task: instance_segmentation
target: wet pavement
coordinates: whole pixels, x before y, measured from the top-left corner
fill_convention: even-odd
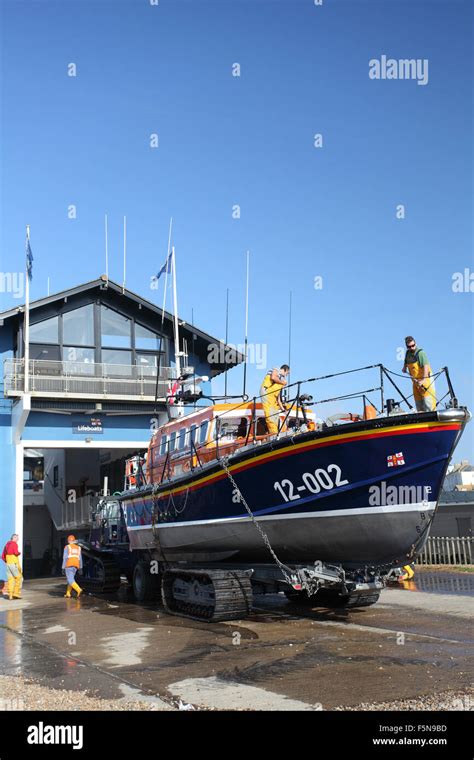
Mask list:
[[[472,660],[474,601],[474,574],[421,571],[417,572],[415,581],[384,590],[380,601],[371,608],[348,611],[302,608],[289,603],[283,595],[257,596],[251,616],[244,620],[215,624],[200,623],[167,615],[158,604],[137,605],[124,587],[119,594],[108,598],[86,596],[66,601],[61,578],[25,582],[23,601],[0,600],[0,675],[24,675],[54,689],[72,689],[109,699],[146,699],[158,708],[175,707],[179,701],[211,709],[323,709],[436,695],[451,689],[461,692],[473,684]]]

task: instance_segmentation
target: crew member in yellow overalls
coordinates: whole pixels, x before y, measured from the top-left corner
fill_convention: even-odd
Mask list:
[[[268,432],[272,434],[278,434],[279,416],[281,411],[285,411],[285,407],[281,399],[281,391],[287,384],[286,378],[290,371],[290,367],[284,363],[279,369],[275,368],[267,372],[264,378],[260,391],[261,398],[266,420]]]
[[[82,591],[81,587],[76,583],[75,578],[78,569],[82,569],[82,555],[81,548],[77,543],[74,535],[69,535],[67,539],[68,542],[64,548],[62,569],[65,570],[67,581],[67,588],[65,596],[67,598],[71,598],[71,590],[75,589],[78,599]]]
[[[417,347],[415,339],[411,336],[407,336],[405,340],[407,349],[402,372],[409,373],[413,381],[413,393],[417,411],[421,412],[432,411],[436,408],[436,396],[435,392],[434,381],[431,375],[431,369],[426,352],[422,349]]]
[[[6,596],[9,600],[16,599],[21,599],[21,588],[23,578],[19,558],[20,552],[18,546],[18,542],[19,538],[18,534],[13,534],[10,539],[6,544],[3,550],[2,559],[6,564],[7,570]]]

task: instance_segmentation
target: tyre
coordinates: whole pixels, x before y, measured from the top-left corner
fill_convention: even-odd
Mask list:
[[[160,585],[160,576],[157,574],[151,574],[149,566],[145,561],[139,561],[136,565],[133,572],[133,590],[136,601],[142,602],[156,599],[159,595]]]

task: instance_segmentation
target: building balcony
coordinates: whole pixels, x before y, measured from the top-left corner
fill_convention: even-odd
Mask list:
[[[157,381],[157,368],[149,366],[143,367],[127,364],[112,364],[70,361],[29,360],[28,392],[34,397],[62,399],[86,399],[144,401],[152,402],[156,400],[164,404],[170,391],[170,386],[176,378],[176,369],[171,367],[160,367],[159,376]],[[21,397],[25,392],[25,374],[24,359],[5,359],[4,364],[4,396],[9,397]],[[185,367],[182,373],[193,374],[193,368]]]

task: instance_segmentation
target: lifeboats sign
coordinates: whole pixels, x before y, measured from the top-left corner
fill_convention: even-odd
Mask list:
[[[102,420],[99,418],[95,418],[91,417],[89,422],[82,423],[78,425],[73,426],[72,430],[73,434],[102,434],[103,432]]]

